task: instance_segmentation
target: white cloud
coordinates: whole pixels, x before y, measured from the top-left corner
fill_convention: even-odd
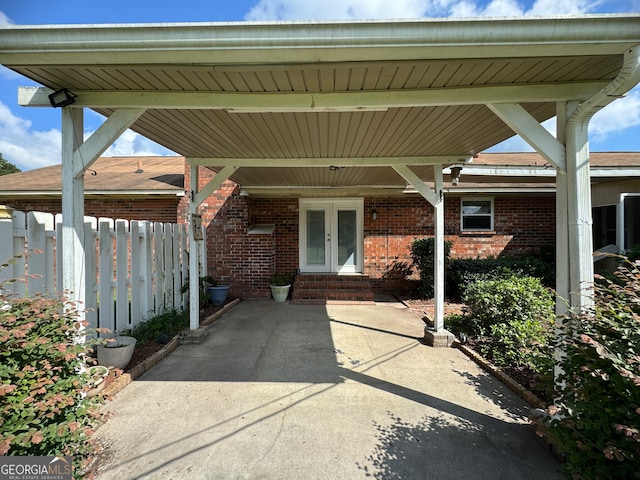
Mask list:
[[[61,163],[61,131],[55,128],[45,131],[34,130],[30,121],[13,114],[7,105],[0,101],[0,151],[5,159],[14,164],[24,171]],[[172,155],[173,153],[161,146],[131,131],[127,130],[103,155],[114,156],[139,156]],[[86,132],[85,139],[89,136],[94,132]]]
[[[61,140],[61,132],[55,128],[47,131],[33,131],[31,121],[15,116],[11,111],[8,106],[0,101],[0,151],[5,159],[24,170],[42,167],[60,162]]]
[[[429,0],[396,0],[392,2],[385,0],[324,0],[320,2],[304,0],[260,0],[249,12],[245,17],[246,20],[262,21],[267,20],[329,20],[352,19],[403,18],[413,18],[421,16],[429,4],[434,3]]]
[[[146,156],[169,155],[176,155],[174,153],[161,146],[130,130],[126,130],[118,139],[118,140],[103,153],[103,156]],[[89,137],[90,133],[85,133],[85,137]]]
[[[617,100],[600,111],[592,118],[589,128],[590,134],[594,141],[602,141],[608,138],[613,137],[621,133],[625,130],[636,127],[640,127],[640,86],[629,92],[625,98]]]
[[[305,0],[259,0],[246,16],[246,20],[262,21],[269,20],[302,20],[379,19],[433,17],[499,17],[510,16],[576,14],[593,12],[605,0],[536,0],[528,10],[520,0],[492,0],[485,4],[472,0],[396,0],[392,2],[385,0],[325,0],[321,2]]]
[[[7,16],[4,12],[0,11],[0,25],[10,25],[14,23]]]
[[[599,0],[536,0],[531,9],[525,12],[526,15],[549,15],[572,14],[583,14],[593,12],[600,6],[602,5],[603,1]]]

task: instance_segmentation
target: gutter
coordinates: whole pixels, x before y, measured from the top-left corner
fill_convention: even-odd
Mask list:
[[[591,191],[591,183],[589,167],[588,126],[593,115],[618,98],[622,97],[640,81],[640,44],[636,45],[625,51],[623,65],[616,78],[598,92],[580,104],[571,114],[566,123],[566,177],[563,181],[564,186],[559,197],[567,206],[566,216],[563,220],[566,224],[568,236],[559,236],[558,255],[567,254],[569,259],[562,265],[558,264],[558,273],[569,273],[568,283],[563,280],[558,282],[557,291],[560,296],[570,299],[568,306],[579,312],[587,312],[593,308],[594,300],[592,287],[594,280],[592,232]],[[557,308],[557,314],[566,313]]]
[[[198,23],[167,24],[0,26],[0,63],[11,66],[73,64],[134,64],[199,63],[205,65],[238,64],[299,63],[425,59],[480,58],[505,58],[537,56],[609,55],[639,43],[640,15],[616,15],[489,19],[428,19],[397,21],[336,22]]]
[[[624,59],[622,67],[616,78],[601,90],[579,105],[571,115],[567,122],[567,132],[574,131],[577,129],[585,128],[594,114],[617,99],[624,97],[626,93],[637,85],[640,81],[640,45],[636,45],[624,53]]]

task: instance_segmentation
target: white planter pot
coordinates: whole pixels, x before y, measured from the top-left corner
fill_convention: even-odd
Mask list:
[[[99,365],[124,369],[127,365],[132,357],[136,342],[135,337],[119,336],[115,336],[116,343],[110,342],[106,345],[101,345],[97,347],[97,357]]]
[[[271,290],[274,301],[279,302],[285,302],[288,296],[289,291],[291,284],[283,286],[270,285]]]

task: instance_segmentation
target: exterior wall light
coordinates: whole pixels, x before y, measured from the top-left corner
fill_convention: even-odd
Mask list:
[[[55,108],[60,107],[64,107],[70,105],[74,103],[77,96],[65,88],[58,90],[48,96],[51,104]]]

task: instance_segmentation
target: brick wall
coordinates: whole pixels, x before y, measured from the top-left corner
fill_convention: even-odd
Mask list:
[[[180,199],[176,197],[140,197],[118,198],[105,196],[100,198],[85,198],[85,216],[102,217],[131,220],[147,220],[155,222],[177,223],[177,209]],[[61,199],[26,199],[0,198],[0,204],[7,205],[16,210],[25,212],[36,211],[54,214],[62,213]]]
[[[218,277],[229,276],[233,279],[231,294],[243,297],[268,297],[269,293],[267,278],[274,272],[283,273],[294,272],[298,269],[299,241],[299,206],[297,198],[257,198],[241,196],[238,186],[227,180],[218,190],[203,203],[201,210],[208,240],[208,274]],[[445,198],[445,238],[453,242],[451,254],[454,258],[497,256],[504,252],[514,254],[537,251],[555,243],[555,201],[553,197],[498,197],[494,198],[495,232],[461,233],[460,228],[460,197]],[[411,266],[410,248],[413,239],[433,235],[433,207],[419,195],[408,195],[401,197],[377,198],[364,198],[364,273],[371,277],[379,288],[401,288]],[[188,219],[188,196],[179,198],[137,199],[86,199],[85,213],[92,216],[186,223]],[[0,202],[22,211],[34,210],[59,213],[61,208],[60,199],[39,200],[4,201],[0,197]],[[248,235],[248,229],[252,224],[275,224],[274,235]],[[201,166],[199,176],[201,189],[216,174],[210,170]],[[190,191],[189,167],[185,173],[185,190]],[[376,219],[371,218],[375,208]],[[418,278],[414,271],[412,278]]]
[[[515,255],[527,253],[537,254],[540,250],[555,244],[555,198],[551,196],[540,196],[522,197],[507,196],[494,198],[494,232],[462,233],[460,227],[460,199],[455,197],[446,199],[446,238],[453,241],[451,256],[455,258],[484,258],[490,256],[498,256],[504,253]]]

